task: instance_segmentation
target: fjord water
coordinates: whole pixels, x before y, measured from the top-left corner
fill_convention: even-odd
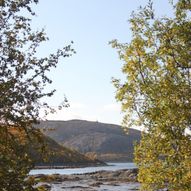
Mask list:
[[[49,175],[54,174],[68,175],[75,174],[81,174],[94,172],[101,171],[113,171],[125,169],[131,169],[136,168],[135,164],[133,163],[106,163],[109,165],[107,166],[92,167],[76,168],[58,169],[35,169],[30,171],[30,175],[43,174]]]

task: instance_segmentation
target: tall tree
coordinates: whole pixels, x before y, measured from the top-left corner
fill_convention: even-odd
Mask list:
[[[1,190],[16,190],[20,191],[25,190],[33,190],[33,188],[30,184],[26,182],[26,177],[31,167],[30,160],[25,151],[25,141],[23,141],[23,137],[29,140],[32,135],[38,136],[39,134],[34,129],[32,125],[38,122],[39,118],[39,112],[42,107],[48,109],[49,107],[47,103],[42,103],[41,98],[52,96],[55,90],[49,92],[45,91],[46,85],[52,82],[47,73],[52,67],[56,67],[60,58],[70,56],[74,51],[70,45],[58,50],[55,54],[51,54],[47,57],[39,58],[37,55],[38,48],[41,43],[48,40],[48,39],[43,29],[39,31],[33,31],[31,27],[31,18],[35,14],[31,8],[31,4],[37,4],[39,0],[0,0],[0,138],[0,184]]]
[[[118,50],[120,58],[124,63],[122,70],[127,79],[123,81],[114,78],[113,82],[117,90],[116,95],[116,99],[122,103],[122,109],[125,114],[123,123],[129,127],[134,125],[144,127],[145,131],[142,134],[142,139],[135,149],[135,161],[139,168],[138,180],[142,183],[142,190],[153,191],[166,188],[171,191],[178,191],[183,190],[187,191],[191,190],[191,135],[189,131],[191,127],[191,59],[190,55],[191,51],[191,21],[190,17],[191,7],[191,1],[187,0],[180,0],[175,4],[173,4],[174,16],[171,18],[166,17],[156,18],[153,8],[153,4],[150,0],[147,6],[140,9],[138,13],[133,13],[130,20],[132,33],[132,39],[130,43],[120,43],[116,40],[112,41],[112,46]]]

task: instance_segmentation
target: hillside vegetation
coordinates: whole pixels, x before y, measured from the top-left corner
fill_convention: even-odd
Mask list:
[[[133,145],[135,141],[140,141],[141,134],[139,130],[129,129],[128,134],[125,134],[120,126],[116,125],[101,123],[97,122],[93,122],[78,120],[71,120],[69,121],[44,121],[40,123],[39,127],[44,130],[44,134],[50,137],[62,145],[69,147],[89,156],[96,157],[101,160],[108,161],[133,161]]]
[[[76,151],[60,145],[49,137],[43,135],[42,138],[42,140],[45,146],[45,148],[44,152],[41,152],[41,146],[39,143],[35,142],[34,141],[30,147],[29,152],[29,153],[31,157],[35,162],[36,166],[81,166],[96,165],[103,164],[99,161],[95,160],[93,160],[82,154]]]

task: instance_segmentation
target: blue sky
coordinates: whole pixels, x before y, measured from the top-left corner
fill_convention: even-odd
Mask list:
[[[53,84],[48,88],[55,88],[57,91],[53,97],[47,100],[51,106],[55,107],[63,101],[64,94],[68,98],[71,107],[58,112],[48,117],[49,119],[66,120],[75,118],[80,119],[104,122],[109,123],[120,124],[123,116],[120,111],[120,103],[116,103],[115,98],[115,90],[111,82],[111,77],[122,78],[121,70],[122,64],[118,57],[116,50],[112,49],[108,42],[116,38],[121,42],[129,42],[131,39],[131,33],[128,21],[132,11],[137,9],[140,5],[144,6],[148,2],[145,0],[57,0],[53,1],[49,0],[40,0],[39,4],[33,8],[38,16],[33,19],[33,29],[39,29],[44,27],[50,40],[42,45],[39,50],[39,54],[44,56],[70,43],[71,39],[74,43],[73,46],[77,53],[69,58],[60,60],[58,67],[52,70],[50,74]],[[154,6],[158,15],[168,15],[170,8],[167,0],[154,0]]]

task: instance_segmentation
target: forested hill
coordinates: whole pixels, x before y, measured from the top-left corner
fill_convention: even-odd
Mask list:
[[[133,161],[133,146],[135,141],[139,141],[141,136],[140,130],[129,129],[128,134],[125,134],[122,129],[119,125],[107,124],[103,123],[86,121],[80,120],[71,120],[69,121],[44,121],[40,123],[39,127],[44,130],[45,135],[50,137],[62,145],[75,149],[82,153],[92,156],[92,155],[96,155],[98,159],[106,161]]]
[[[40,151],[40,149],[42,145],[34,141],[30,147],[29,154],[30,152],[31,157],[35,162],[35,163],[38,167],[39,165],[46,166],[82,166],[93,165],[93,166],[101,164],[103,164],[99,161],[93,160],[83,155],[78,152],[68,148],[60,145],[55,141],[51,139],[52,138],[46,136],[42,136],[42,140],[45,146],[45,151],[43,155]],[[46,160],[43,159],[47,158],[46,159]]]

